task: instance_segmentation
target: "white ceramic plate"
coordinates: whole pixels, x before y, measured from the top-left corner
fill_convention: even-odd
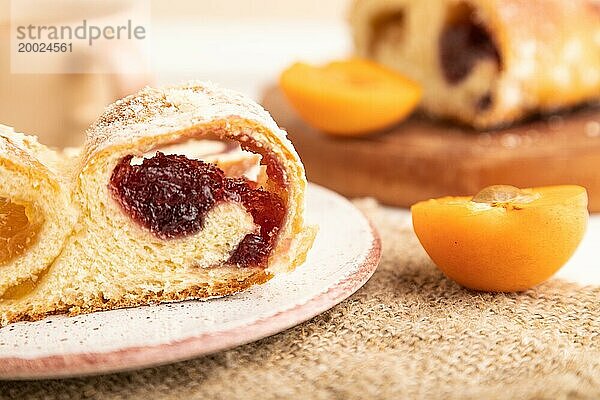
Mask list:
[[[291,273],[278,276],[265,284],[233,296],[205,301],[193,301],[102,312],[74,317],[56,316],[41,321],[17,323],[0,329],[0,379],[33,379],[77,376],[113,372],[152,366],[188,359],[247,343],[282,331],[311,318],[339,303],[360,288],[374,272],[380,259],[381,248],[379,238],[364,215],[344,198],[328,190],[311,184],[308,191],[307,218],[309,224],[318,224],[320,230],[306,263]]]

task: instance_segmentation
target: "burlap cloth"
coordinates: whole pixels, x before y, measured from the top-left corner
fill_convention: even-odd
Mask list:
[[[52,399],[96,398],[101,399],[169,399],[180,400],[202,398],[225,399],[322,398],[361,399],[376,398],[469,399],[554,399],[573,398],[600,399],[600,287],[583,287],[555,280],[522,294],[483,294],[464,290],[443,277],[428,259],[416,240],[406,215],[362,201],[359,205],[366,209],[382,235],[384,249],[382,262],[371,280],[351,298],[312,320],[278,335],[228,351],[182,363],[139,371],[92,378],[52,381],[0,383],[0,398],[15,399],[37,398]]]

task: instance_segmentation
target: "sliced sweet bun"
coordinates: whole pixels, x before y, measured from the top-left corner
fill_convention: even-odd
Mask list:
[[[487,0],[356,0],[350,14],[357,53],[393,68],[420,82],[424,87],[423,109],[433,116],[455,120],[480,129],[505,125],[535,113],[553,111],[600,99],[600,12],[596,0],[507,0],[503,1]]]
[[[78,228],[42,281],[26,296],[0,305],[3,323],[23,319],[35,319],[51,313],[68,312],[72,314],[159,302],[227,295],[268,280],[276,273],[290,271],[303,262],[314,238],[315,228],[306,226],[303,219],[306,183],[303,165],[286,135],[260,106],[240,94],[202,83],[191,83],[180,86],[146,89],[112,104],[90,129],[76,169],[75,202],[81,211]],[[237,151],[218,156],[197,145],[198,139],[238,144],[244,152]]]
[[[0,301],[17,297],[24,288],[33,286],[47,268],[56,258],[62,249],[67,236],[71,233],[75,220],[75,213],[71,206],[70,192],[68,188],[68,179],[61,169],[61,159],[58,154],[38,143],[35,137],[29,136],[14,132],[12,128],[0,125]]]

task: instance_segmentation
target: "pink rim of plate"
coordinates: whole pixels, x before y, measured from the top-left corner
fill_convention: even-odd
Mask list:
[[[16,358],[0,358],[0,380],[47,379],[76,377],[121,372],[163,365],[191,359],[250,343],[281,332],[308,320],[326,311],[352,295],[366,283],[376,270],[381,257],[381,240],[374,226],[369,222],[371,234],[373,238],[369,252],[353,274],[308,301],[264,319],[258,319],[249,324],[222,331],[207,333],[174,342],[150,346],[131,347],[104,353],[86,353],[50,356],[32,359]]]

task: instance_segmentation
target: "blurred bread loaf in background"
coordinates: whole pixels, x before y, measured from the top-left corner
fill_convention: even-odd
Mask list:
[[[453,120],[481,129],[503,126],[540,112],[544,113],[568,108],[600,99],[600,5],[594,0],[463,0],[356,0],[351,15],[356,50],[360,56],[370,58],[409,76],[422,84],[424,89],[423,110],[433,116]]]

